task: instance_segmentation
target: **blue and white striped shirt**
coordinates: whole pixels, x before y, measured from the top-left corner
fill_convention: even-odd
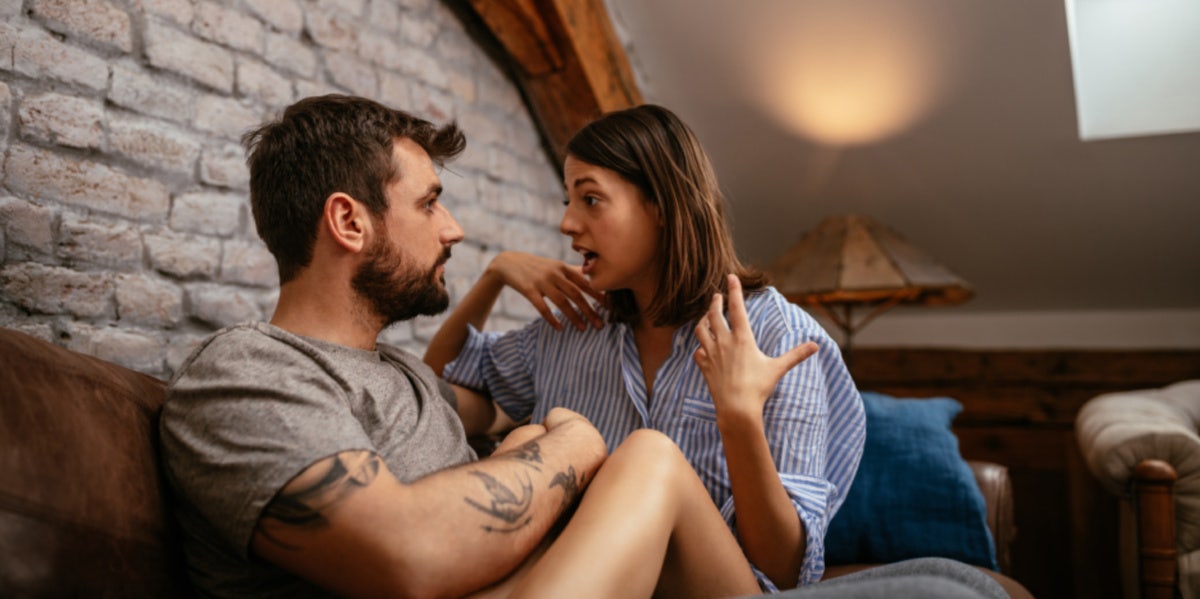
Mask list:
[[[582,331],[569,326],[558,332],[540,318],[521,329],[504,333],[480,333],[472,329],[460,356],[445,368],[444,377],[449,381],[488,393],[510,417],[538,422],[554,407],[566,407],[588,417],[604,437],[611,451],[636,428],[653,428],[671,437],[687,457],[731,528],[735,526],[733,496],[721,437],[716,424],[716,411],[704,378],[691,356],[699,346],[691,324],[675,330],[671,352],[656,374],[652,398],[647,398],[642,370],[631,327],[619,323]],[[807,546],[798,585],[818,582],[824,572],[824,536],[828,524],[846,496],[862,455],[865,436],[864,404],[841,358],[840,350],[815,320],[771,287],[746,297],[747,312],[755,338],[763,352],[774,357],[805,341],[816,341],[820,351],[784,375],[763,408],[766,435],[779,476],[807,531]],[[777,589],[756,569],[760,583],[770,592]]]

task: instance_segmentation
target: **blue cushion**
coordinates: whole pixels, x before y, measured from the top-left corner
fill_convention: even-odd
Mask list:
[[[863,458],[845,502],[830,523],[826,537],[826,562],[831,565],[857,563],[886,563],[917,557],[943,557],[998,570],[992,536],[986,524],[986,504],[969,466],[960,456],[957,439],[949,426],[963,406],[951,398],[901,399],[864,391],[867,430]]]

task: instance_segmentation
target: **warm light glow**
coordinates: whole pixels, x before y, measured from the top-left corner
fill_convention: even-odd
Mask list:
[[[947,22],[945,3],[912,2],[898,3],[887,0],[845,0],[837,2],[776,2],[770,22],[759,23],[758,47],[753,48],[748,92],[785,126],[820,143],[842,147],[879,141],[904,130],[922,118],[948,91],[955,78],[954,71],[964,50],[964,24]]]

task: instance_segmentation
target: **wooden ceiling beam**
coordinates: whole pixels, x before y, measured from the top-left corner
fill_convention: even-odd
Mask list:
[[[576,131],[603,113],[635,106],[643,102],[625,53],[615,33],[602,0],[470,0],[470,5],[500,43],[515,66],[514,72],[544,137],[560,163],[564,156],[566,143]]]

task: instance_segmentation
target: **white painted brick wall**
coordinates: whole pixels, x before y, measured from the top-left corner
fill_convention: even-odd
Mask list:
[[[205,336],[218,327],[245,320],[269,318],[278,294],[275,262],[255,233],[247,197],[248,174],[239,136],[299,98],[323,93],[358,93],[437,121],[457,119],[469,138],[467,151],[443,171],[446,202],[468,233],[448,265],[447,282],[454,299],[460,298],[499,250],[523,249],[562,259],[574,259],[556,229],[561,210],[561,184],[516,87],[473,41],[442,0],[0,0],[0,324],[161,377],[169,376]],[[380,338],[420,353],[443,318],[435,316],[391,327]],[[510,293],[495,309],[490,330],[518,327],[535,312]]]

